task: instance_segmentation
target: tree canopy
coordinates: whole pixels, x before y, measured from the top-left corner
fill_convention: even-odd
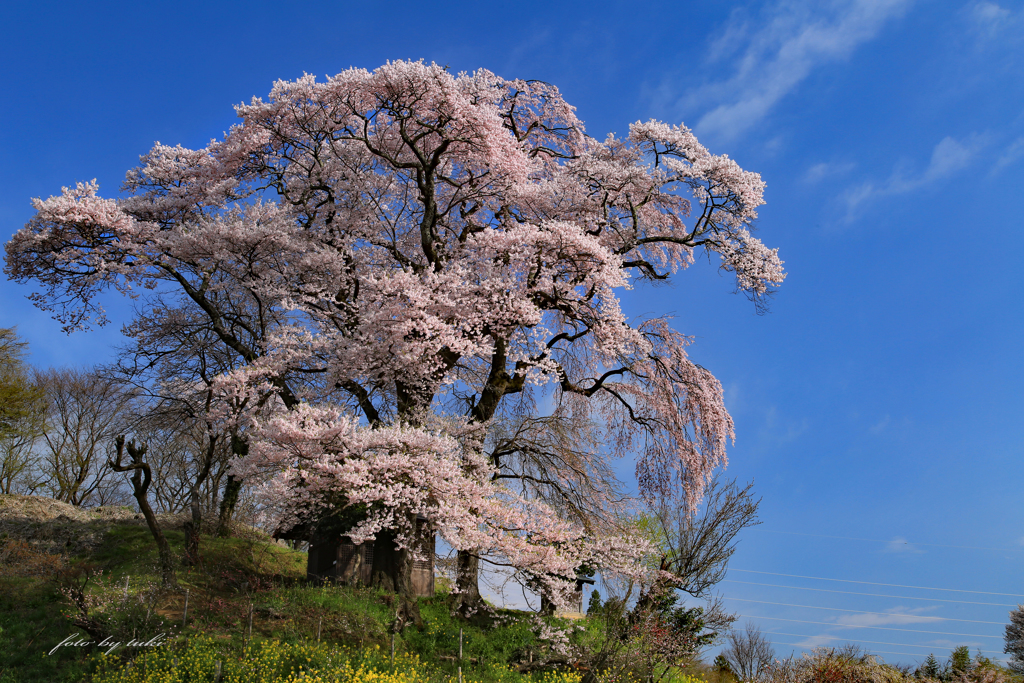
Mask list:
[[[102,198],[94,181],[35,202],[37,215],[7,244],[7,274],[42,287],[33,299],[73,330],[106,320],[95,296],[109,287],[139,299],[138,316],[126,329],[138,344],[157,350],[184,329],[202,330],[226,353],[210,406],[211,424],[242,441],[237,476],[273,475],[263,493],[269,512],[290,520],[358,505],[364,517],[349,533],[360,539],[391,528],[400,548],[412,547],[416,515],[424,515],[453,546],[476,558],[489,555],[537,578],[556,595],[583,564],[634,572],[643,545],[626,541],[610,513],[622,508],[622,495],[608,462],[612,456],[632,456],[642,496],[695,508],[734,431],[718,380],[686,355],[690,341],[661,317],[628,320],[616,294],[638,280],[667,280],[702,254],[715,257],[759,307],[785,277],[777,253],[750,234],[765,183],[727,157],[710,154],[685,126],[636,122],[622,138],[593,139],[554,85],[502,78],[486,70],[458,74],[419,62],[392,62],[373,71],[350,69],[319,83],[313,76],[275,83],[269,97],[235,107],[241,122],[202,150],[157,144],[127,176],[121,199]]]

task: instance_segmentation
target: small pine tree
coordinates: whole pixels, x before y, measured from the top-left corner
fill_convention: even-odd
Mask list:
[[[972,668],[972,664],[969,646],[964,645],[956,648],[951,652],[947,668],[951,677],[957,677],[969,672]]]
[[[732,673],[731,667],[728,661],[724,655],[720,654],[714,659],[714,668],[720,673]]]
[[[919,679],[940,679],[942,672],[940,666],[934,655],[930,653],[924,662],[918,668],[915,672],[915,677]]]
[[[600,592],[596,589],[592,591],[588,604],[587,611],[587,615],[596,615],[600,613],[603,607]]]

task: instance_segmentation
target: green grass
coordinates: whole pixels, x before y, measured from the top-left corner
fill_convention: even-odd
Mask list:
[[[80,681],[86,672],[87,665],[85,658],[88,653],[77,649],[62,648],[51,656],[47,656],[46,652],[73,632],[67,621],[60,616],[61,600],[54,585],[46,581],[4,576],[0,580],[0,683],[45,682],[62,683],[66,681]]]
[[[277,545],[266,538],[221,538],[202,536],[200,564],[178,569],[179,592],[165,592],[152,606],[155,613],[146,628],[159,628],[171,634],[168,647],[181,647],[203,634],[226,653],[241,653],[248,644],[275,640],[287,644],[317,643],[348,648],[354,651],[390,652],[389,626],[394,617],[394,597],[370,588],[305,585],[306,554]],[[97,648],[58,648],[52,655],[46,654],[67,637],[80,632],[66,615],[74,611],[58,590],[56,580],[40,571],[13,577],[0,570],[0,683],[68,683],[87,680],[97,664]],[[418,657],[439,676],[456,676],[459,630],[463,629],[464,675],[482,683],[526,680],[509,669],[508,664],[538,645],[528,624],[515,622],[486,629],[453,619],[446,596],[420,600],[424,629],[408,628],[395,639],[398,655]],[[101,580],[92,579],[92,594],[117,595],[126,581],[131,594],[159,581],[158,554],[148,529],[135,524],[113,525],[90,556],[71,558],[70,567],[102,569]],[[180,555],[185,538],[180,530],[164,530],[172,550]],[[188,626],[181,628],[186,590],[188,594]],[[249,609],[253,610],[251,640],[249,634]]]
[[[287,657],[311,647],[335,661],[367,661],[368,653],[391,653],[390,627],[395,615],[395,596],[375,589],[305,584],[306,555],[257,536],[226,538],[201,537],[201,561],[194,567],[178,567],[178,591],[157,590],[160,575],[156,547],[146,526],[125,523],[113,525],[88,557],[73,557],[63,573],[102,570],[101,576],[90,579],[89,596],[107,596],[109,619],[102,624],[126,642],[132,635],[147,639],[163,631],[169,634],[165,645],[156,650],[122,648],[114,657],[100,658],[97,648],[58,648],[52,655],[47,653],[69,636],[80,632],[66,615],[75,613],[71,603],[59,592],[54,572],[58,559],[21,544],[21,555],[7,553],[9,567],[0,567],[0,683],[76,683],[97,677],[97,682],[148,680],[135,667],[123,676],[119,668],[133,655],[142,666],[167,666],[175,659],[212,663],[215,659],[234,662],[272,642]],[[403,662],[416,661],[417,680],[446,681],[457,679],[460,628],[463,642],[462,670],[466,681],[485,683],[527,683],[531,681],[569,681],[573,678],[518,674],[517,664],[541,657],[544,649],[522,613],[499,610],[495,621],[484,626],[452,617],[449,595],[420,599],[423,628],[407,628],[395,637],[396,656]],[[579,623],[587,629],[578,636],[592,641],[603,637],[600,619],[589,619]],[[164,530],[172,551],[181,556],[185,539],[181,530]],[[212,669],[197,679],[165,671],[167,681],[212,680]],[[188,598],[188,625],[181,628],[186,594]],[[4,555],[4,540],[0,538],[0,563]],[[199,650],[189,649],[201,640],[204,644]],[[244,667],[233,674],[244,679]]]

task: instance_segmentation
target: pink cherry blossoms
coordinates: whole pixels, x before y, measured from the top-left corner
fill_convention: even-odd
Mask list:
[[[727,157],[711,155],[687,128],[654,122],[632,124],[625,138],[591,139],[570,105],[551,84],[501,78],[486,70],[458,74],[418,62],[392,62],[373,71],[350,69],[319,83],[313,76],[275,84],[268,98],[236,107],[241,122],[201,151],[157,144],[127,176],[124,198],[101,199],[93,182],[36,203],[37,216],[7,244],[7,275],[43,287],[33,299],[73,330],[104,320],[95,295],[111,286],[139,300],[147,316],[175,320],[170,300],[217,339],[234,367],[219,379],[221,403],[210,408],[224,428],[249,444],[237,474],[268,476],[264,502],[285,522],[341,501],[369,510],[350,535],[361,539],[390,528],[411,548],[409,518],[424,514],[453,547],[501,560],[557,586],[583,564],[628,572],[644,549],[626,538],[610,512],[622,507],[607,461],[614,457],[633,457],[642,496],[696,506],[713,469],[724,464],[733,428],[717,379],[686,356],[688,341],[661,318],[630,322],[615,295],[636,279],[664,280],[693,262],[697,250],[715,254],[741,290],[759,302],[785,279],[779,255],[750,234],[765,183]]]

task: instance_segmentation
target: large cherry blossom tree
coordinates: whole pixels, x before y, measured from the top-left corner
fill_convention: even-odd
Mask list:
[[[275,84],[268,98],[236,107],[241,123],[199,151],[157,144],[127,176],[120,199],[102,198],[94,181],[35,202],[37,214],[7,245],[7,274],[42,287],[33,298],[72,331],[105,320],[96,296],[110,287],[139,300],[140,321],[126,328],[130,335],[200,323],[230,355],[213,412],[238,443],[236,475],[275,474],[265,493],[268,509],[292,522],[344,508],[361,511],[350,532],[360,539],[391,532],[405,559],[397,591],[408,596],[417,515],[424,515],[459,552],[458,587],[468,604],[476,601],[480,557],[505,562],[556,593],[582,564],[627,570],[638,546],[623,542],[612,513],[623,503],[608,458],[632,457],[641,495],[694,507],[734,432],[717,379],[687,356],[688,340],[663,318],[627,319],[616,294],[638,280],[667,280],[705,252],[736,277],[736,286],[760,305],[784,277],[780,258],[750,233],[765,187],[759,176],[707,151],[686,127],[636,122],[623,138],[592,139],[555,87],[541,82],[503,79],[485,70],[455,75],[436,65],[394,61],[371,72],[352,68],[320,83],[312,76]]]

